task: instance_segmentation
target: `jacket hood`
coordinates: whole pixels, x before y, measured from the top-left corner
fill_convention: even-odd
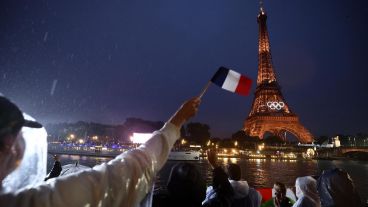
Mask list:
[[[23,158],[18,168],[8,175],[2,182],[3,192],[13,192],[22,189],[22,188],[35,186],[43,182],[43,180],[46,174],[47,156],[47,133],[45,128],[33,128],[23,127],[18,135],[20,140],[24,143],[25,148]],[[29,120],[34,120],[32,117],[24,113],[23,116]]]
[[[247,182],[248,181],[241,181],[229,180],[230,183],[233,188],[234,192],[235,199],[236,198],[242,198],[248,195],[249,193],[249,186]]]
[[[313,203],[313,206],[320,206],[320,199],[317,190],[317,183],[315,179],[310,176],[307,176],[303,177],[298,177],[296,180],[296,185],[295,183],[296,191],[296,195],[298,198],[298,199],[297,203],[302,201],[306,199]]]

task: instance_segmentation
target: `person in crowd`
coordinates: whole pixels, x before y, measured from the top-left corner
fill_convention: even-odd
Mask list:
[[[207,151],[209,164],[214,168],[213,175],[213,185],[208,187],[205,200],[202,204],[209,206],[227,206],[236,207],[240,206],[245,207],[259,207],[262,200],[262,195],[253,188],[249,187],[248,183],[241,179],[241,169],[239,165],[235,164],[229,164],[227,167],[227,174],[222,168],[217,165],[217,156],[215,151]]]
[[[66,206],[70,207],[83,206],[137,206],[140,202],[151,189],[155,176],[164,164],[173,145],[180,135],[180,129],[183,123],[196,114],[200,103],[200,99],[196,97],[185,102],[173,115],[160,130],[156,131],[148,141],[137,148],[121,154],[109,162],[98,165],[91,169],[67,176],[56,179],[52,179],[45,183],[32,187],[9,192],[0,191],[0,202],[1,206],[14,207],[23,207],[27,206],[38,207],[48,206],[59,207]],[[0,97],[0,182],[6,177],[11,175],[12,171],[22,164],[23,151],[25,146],[21,131],[25,128],[30,127],[42,127],[39,124],[25,120],[23,114],[16,105],[4,97]]]
[[[206,183],[200,172],[194,164],[188,163],[177,163],[171,170],[167,185],[167,191],[161,191],[155,194],[153,198],[153,207],[170,207],[174,206],[181,207],[200,207],[205,197],[206,193]]]
[[[313,177],[309,176],[304,176],[306,177],[298,177],[296,180],[296,184],[295,182],[297,200],[293,206],[294,207],[321,207],[320,200],[317,190],[317,183],[315,179]]]
[[[261,205],[262,197],[260,193],[255,189],[249,186],[246,180],[241,180],[241,169],[239,165],[235,164],[229,164],[227,167],[228,177],[229,175],[229,180],[231,185],[234,190],[234,200],[232,206],[233,207],[258,207]]]
[[[294,201],[287,197],[286,194],[286,188],[284,184],[280,182],[276,182],[273,187],[273,191],[275,192],[275,197],[267,201],[263,204],[262,203],[262,207],[292,207],[294,203]]]
[[[62,168],[61,164],[59,160],[59,156],[58,155],[54,155],[53,157],[54,161],[54,163],[53,167],[48,175],[45,179],[46,182],[49,179],[54,178],[59,176],[62,170]]]
[[[360,198],[353,183],[353,182],[348,173],[341,169],[337,168],[329,170],[323,171],[322,175],[319,177],[317,187],[321,201],[321,207],[341,207],[345,206],[352,207],[359,207],[364,205],[361,202]]]
[[[213,170],[213,176],[212,185],[207,188],[205,200],[202,202],[202,206],[207,207],[229,207],[232,205],[234,198],[234,191],[228,179],[228,176],[222,167],[217,165],[217,156],[216,151],[212,150],[208,150],[207,152],[207,156],[209,163]]]

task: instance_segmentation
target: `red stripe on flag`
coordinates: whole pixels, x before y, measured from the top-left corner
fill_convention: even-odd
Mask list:
[[[271,199],[272,199],[272,188],[260,188],[256,190],[258,191],[258,193],[259,191],[262,196],[262,203],[263,203]]]
[[[250,90],[251,88],[252,80],[245,76],[241,75],[239,82],[235,91],[237,93],[241,95],[245,95],[245,96],[249,95]]]

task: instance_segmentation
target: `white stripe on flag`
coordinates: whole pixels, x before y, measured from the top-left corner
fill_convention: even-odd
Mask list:
[[[229,70],[228,74],[222,86],[222,88],[228,90],[232,92],[236,92],[235,91],[239,82],[239,80],[241,76],[241,74],[235,71],[231,70]]]

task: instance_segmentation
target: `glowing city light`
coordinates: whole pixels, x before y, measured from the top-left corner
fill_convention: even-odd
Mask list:
[[[139,144],[144,143],[152,137],[152,133],[133,133],[133,134],[130,138],[130,140],[134,143]]]
[[[188,142],[184,139],[181,140],[181,145],[187,144],[185,143]]]

